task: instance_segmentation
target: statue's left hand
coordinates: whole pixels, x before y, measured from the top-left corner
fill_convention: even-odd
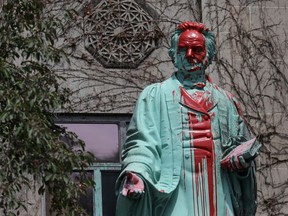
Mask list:
[[[241,172],[246,171],[250,166],[251,164],[251,160],[250,162],[246,162],[243,156],[239,156],[233,155],[230,159],[228,165],[228,170],[232,172],[234,171]]]
[[[121,192],[123,196],[126,196],[130,198],[136,198],[136,199],[140,197],[144,192],[144,184],[141,178],[134,173],[130,172],[129,171],[126,175],[126,178],[123,185],[122,192]]]
[[[232,172],[236,171],[237,172],[243,172],[247,170],[251,165],[252,160],[248,161],[246,161],[244,157],[242,155],[241,151],[235,151],[236,147],[237,146],[231,146],[230,148],[226,149],[226,150],[223,154],[223,158],[226,158],[221,161],[221,165],[223,169],[228,169],[228,171]]]
[[[245,173],[251,165],[253,162],[254,158],[256,158],[259,153],[259,149],[261,148],[261,144],[257,141],[256,137],[253,138],[248,140],[244,142],[240,142],[233,138],[229,139],[228,144],[231,146],[223,152],[223,154],[221,162],[221,166],[223,169],[227,169],[230,171],[234,171],[241,172],[241,174],[245,174]]]

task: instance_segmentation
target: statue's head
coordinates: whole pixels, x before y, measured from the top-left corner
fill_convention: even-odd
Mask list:
[[[194,71],[205,70],[212,61],[215,54],[215,37],[213,33],[209,29],[205,28],[204,24],[193,22],[186,21],[180,24],[177,29],[171,37],[171,47],[169,50],[169,56],[171,57],[174,64],[179,70],[185,73],[190,73]]]

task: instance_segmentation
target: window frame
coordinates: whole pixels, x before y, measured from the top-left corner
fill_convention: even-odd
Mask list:
[[[58,113],[54,115],[54,120],[55,124],[118,124],[118,135],[119,151],[118,155],[119,159],[119,162],[95,162],[86,170],[92,172],[94,181],[96,185],[93,191],[93,216],[103,216],[102,183],[102,171],[112,170],[115,171],[121,171],[121,153],[122,147],[125,141],[127,128],[133,114],[121,114],[117,113],[109,114],[99,114],[65,113]],[[46,199],[44,194],[42,201],[42,216],[50,215],[45,213],[48,212],[46,208]],[[79,170],[75,169],[76,173]]]

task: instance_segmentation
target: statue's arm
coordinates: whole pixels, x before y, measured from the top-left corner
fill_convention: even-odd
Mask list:
[[[156,173],[160,171],[161,142],[159,132],[159,113],[160,107],[159,88],[158,84],[154,84],[144,89],[145,90],[140,94],[129,126],[127,133],[126,141],[123,147],[122,154],[122,166],[123,170],[118,179],[117,182],[121,182],[122,188],[118,188],[124,196],[133,197],[139,197],[138,195],[144,193],[144,181],[154,182]]]
[[[234,211],[239,212],[239,215],[255,215],[257,207],[257,193],[256,170],[256,166],[254,158],[247,160],[242,156],[244,154],[236,154],[238,155],[230,158],[228,167],[230,171],[229,175],[231,187],[231,192],[234,209]],[[238,101],[234,98],[232,98],[233,104],[232,108],[236,117],[237,115],[238,123],[238,130],[237,135],[234,140],[229,140],[236,143],[231,145],[231,150],[236,147],[243,144],[248,141],[253,139],[254,136],[249,129],[244,118],[240,107]],[[228,153],[230,150],[227,149]]]
[[[223,157],[229,153],[229,160],[227,166],[228,170],[233,172],[235,171],[244,176],[247,171],[253,163],[253,159],[258,156],[261,145],[256,139],[249,129],[243,115],[243,113],[239,102],[232,94],[228,93],[228,96],[232,103],[232,107],[230,108],[234,111],[234,116],[238,116],[238,124],[237,129],[238,127],[237,138],[229,138],[230,145],[231,147],[227,149],[224,153]],[[255,143],[252,145],[247,145],[247,144]],[[253,154],[251,156],[249,152]]]

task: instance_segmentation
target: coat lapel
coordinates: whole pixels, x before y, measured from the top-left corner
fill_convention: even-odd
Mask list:
[[[194,92],[192,95],[187,92],[183,87],[180,87],[180,91],[181,97],[180,103],[185,106],[195,111],[202,113],[207,114],[217,105],[217,101],[213,99],[213,87],[211,87],[210,83],[207,83],[208,87],[205,91],[205,92],[202,91]]]
[[[206,110],[202,107],[198,101],[197,101],[192,97],[189,94],[183,87],[180,87],[180,91],[181,97],[182,100],[180,102],[181,104],[188,107],[193,110],[203,113],[208,114]]]

